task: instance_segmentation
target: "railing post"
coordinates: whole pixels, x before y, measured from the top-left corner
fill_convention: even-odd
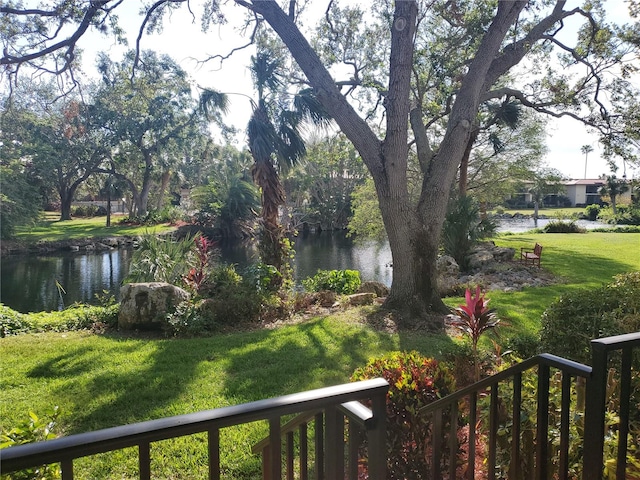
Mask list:
[[[269,447],[270,452],[269,453],[270,463],[269,468],[271,480],[282,480],[281,442],[280,429],[280,417],[269,418],[269,436],[270,440]]]
[[[606,386],[607,376],[607,352],[605,346],[592,341],[592,373],[587,382],[586,390],[585,421],[584,439],[588,439],[584,445],[583,480],[600,480],[602,476],[605,421]]]
[[[368,431],[368,468],[370,480],[385,480],[387,473],[387,458],[386,435],[386,391],[382,394],[372,398],[372,410],[374,422],[373,428]]]

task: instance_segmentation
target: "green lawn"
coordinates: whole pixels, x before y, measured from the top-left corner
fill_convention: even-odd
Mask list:
[[[426,355],[439,357],[454,345],[447,335],[430,335],[414,331],[394,333],[378,332],[366,324],[373,307],[364,307],[275,329],[216,336],[211,338],[155,340],[78,332],[25,335],[0,339],[2,370],[0,374],[0,417],[4,428],[14,425],[31,411],[41,414],[55,405],[60,405],[65,435],[134,422],[235,404],[345,382],[356,367],[362,366],[370,358],[388,351],[416,349]],[[512,293],[490,292],[491,305],[509,325],[502,328],[502,339],[521,332],[538,332],[541,312],[561,294],[578,288],[598,286],[609,281],[614,274],[640,270],[640,234],[588,233],[584,234],[525,234],[499,237],[495,243],[518,249],[539,242],[544,246],[542,265],[559,277],[561,283],[541,288],[531,288]],[[205,478],[206,441],[201,435],[161,443],[152,447],[154,478]],[[222,440],[223,477],[233,479],[258,478],[259,458],[250,454],[250,446],[266,434],[266,425],[259,423],[224,430]],[[137,472],[135,452],[124,451],[111,455],[102,455],[80,462],[76,478],[130,478]],[[462,299],[450,298],[446,302],[454,306]]]
[[[167,224],[163,224],[151,226],[137,225],[123,225],[118,223],[121,217],[112,215],[112,223],[111,227],[106,227],[106,217],[78,218],[66,221],[59,221],[59,215],[48,214],[41,222],[34,226],[17,228],[15,239],[25,243],[35,243],[41,241],[57,241],[70,239],[91,238],[101,238],[115,236],[132,236],[168,232],[175,228]]]

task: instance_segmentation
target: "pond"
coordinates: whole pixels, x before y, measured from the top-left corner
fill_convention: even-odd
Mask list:
[[[128,273],[132,249],[120,249],[104,252],[60,252],[49,255],[28,255],[3,257],[0,275],[0,301],[13,309],[24,313],[29,312],[57,310],[76,302],[95,304],[99,302],[95,295],[113,295],[118,298],[121,281]],[[380,281],[390,286],[392,273],[390,248],[387,243],[370,241],[356,244],[342,232],[325,232],[295,238],[294,247],[296,252],[293,269],[296,282],[313,275],[320,269],[352,269],[359,270],[363,279]],[[238,245],[223,245],[219,261],[236,264],[241,268],[253,262],[257,256],[256,249]]]
[[[118,298],[121,281],[127,275],[132,253],[131,249],[121,249],[105,252],[77,253],[65,252],[41,256],[16,256],[3,258],[0,274],[0,302],[20,312],[30,312],[61,309],[75,302],[97,303],[96,295],[103,295],[104,291]],[[293,270],[296,283],[300,284],[301,280],[314,275],[318,269],[349,269],[360,270],[362,280],[375,280],[390,286],[392,280],[391,253],[387,242],[355,242],[342,232],[323,232],[297,237],[294,242],[295,255]],[[240,245],[222,245],[220,261],[237,264],[241,268],[256,260],[257,254],[255,249]],[[530,219],[508,219],[500,221],[499,231],[522,232],[535,228],[534,220]],[[587,229],[607,226],[597,222],[576,222]],[[551,220],[539,219],[537,227],[542,227]]]

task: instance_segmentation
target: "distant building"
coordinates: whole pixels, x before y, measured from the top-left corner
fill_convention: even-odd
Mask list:
[[[602,179],[581,179],[577,180],[569,180],[563,182],[566,191],[566,195],[571,202],[571,206],[584,206],[592,204],[599,204],[602,202],[599,190],[606,182]]]
[[[592,204],[602,204],[603,201],[599,192],[601,187],[607,182],[603,179],[599,178],[597,179],[586,179],[568,180],[561,182],[564,187],[564,191],[557,194],[548,195],[542,203],[546,206],[562,206],[581,207]],[[533,198],[530,192],[526,191],[511,195],[513,196],[507,202],[516,206],[532,206]],[[628,191],[618,197],[618,203],[629,203],[631,200],[631,188]],[[526,187],[527,182],[523,183]]]

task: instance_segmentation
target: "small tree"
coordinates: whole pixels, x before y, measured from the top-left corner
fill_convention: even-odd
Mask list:
[[[613,216],[617,215],[617,197],[623,194],[629,190],[629,187],[624,179],[617,179],[615,175],[607,175],[609,176],[602,175],[601,178],[605,179],[606,183],[600,188],[599,193],[602,196],[608,196],[610,200]]]

